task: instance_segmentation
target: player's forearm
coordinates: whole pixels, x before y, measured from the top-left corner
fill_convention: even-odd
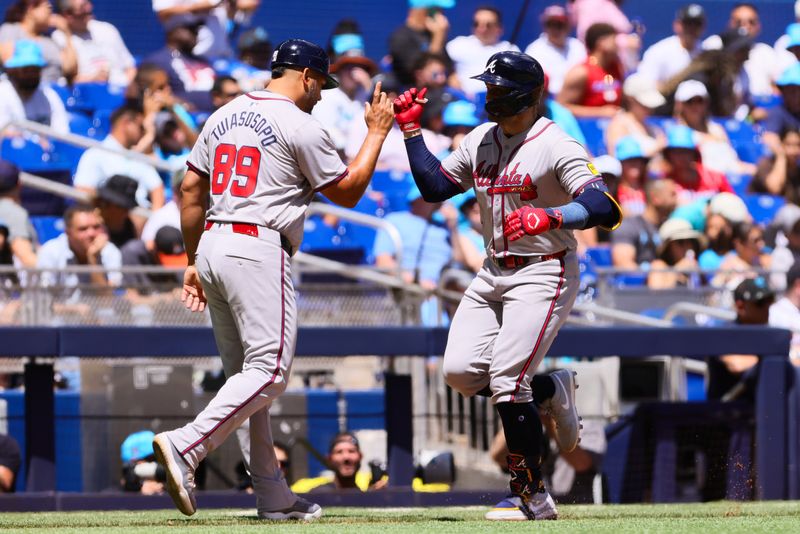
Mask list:
[[[440,162],[427,148],[421,135],[417,134],[406,138],[405,143],[412,174],[423,198],[428,202],[441,202],[463,192],[460,186],[455,183],[443,170]]]
[[[326,195],[339,205],[351,208],[355,206],[363,195],[374,172],[385,137],[382,133],[369,131],[358,153],[348,167],[348,176],[336,185],[335,198],[331,198],[327,190]]]
[[[555,212],[560,212],[560,220],[559,228],[581,230],[598,226],[613,228],[618,225],[622,217],[621,212],[618,207],[608,194],[607,188],[599,183],[597,187],[588,187],[570,203],[554,208],[545,209],[551,217]]]
[[[182,200],[181,211],[181,227],[186,251],[190,265],[194,265],[197,248],[204,229],[206,202],[209,187],[208,180],[202,177],[192,170],[188,170],[181,185]]]

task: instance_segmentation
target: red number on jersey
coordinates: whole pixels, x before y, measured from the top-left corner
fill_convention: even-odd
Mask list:
[[[221,144],[216,148],[211,179],[211,192],[215,195],[223,194],[230,183],[232,175],[245,177],[244,183],[237,179],[233,183],[230,188],[231,195],[238,197],[249,197],[255,191],[260,163],[261,153],[256,147],[245,146],[237,151],[235,145],[229,144]]]

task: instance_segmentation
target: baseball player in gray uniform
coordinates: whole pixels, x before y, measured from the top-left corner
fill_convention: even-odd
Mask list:
[[[572,230],[599,225],[613,230],[623,216],[582,146],[537,111],[545,79],[538,61],[525,54],[508,51],[491,55],[483,73],[474,77],[487,85],[486,111],[492,122],[476,127],[442,163],[427,150],[418,125],[426,90],[410,89],[394,101],[397,122],[405,134],[405,141],[413,176],[426,201],[439,202],[473,188],[480,207],[487,260],[467,290],[452,321],[443,366],[446,382],[465,396],[480,394],[491,396],[501,418],[508,446],[511,494],[485,515],[488,520],[556,519],[558,512],[541,479],[542,429],[537,410],[544,409],[556,422],[555,436],[562,451],[576,448],[580,425],[574,401],[575,379],[573,372],[564,370],[545,375],[534,375],[577,297],[579,273]]]
[[[348,167],[343,164],[329,135],[310,114],[322,91],[339,85],[329,74],[329,58],[321,47],[297,38],[280,43],[272,58],[272,79],[266,89],[242,95],[215,112],[207,122],[188,159],[188,170],[182,184],[183,201],[181,219],[189,266],[185,273],[182,297],[188,309],[201,312],[207,304],[227,380],[213,400],[190,424],[154,437],[156,459],[166,467],[168,491],[180,511],[189,516],[195,512],[194,471],[201,461],[249,418],[250,455],[249,464],[260,519],[315,519],[322,514],[322,508],[293,494],[282,475],[273,450],[269,412],[270,403],[285,390],[291,366],[297,330],[295,300],[290,271],[290,258],[302,240],[305,213],[314,193],[319,191],[339,206],[353,207],[362,196],[372,175],[382,144],[393,123],[392,103],[378,84],[364,114],[369,131],[358,155]]]

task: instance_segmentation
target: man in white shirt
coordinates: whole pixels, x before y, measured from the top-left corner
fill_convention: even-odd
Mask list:
[[[7,78],[0,81],[0,126],[10,121],[22,121],[27,120],[48,126],[59,133],[69,133],[69,124],[67,114],[63,103],[58,95],[48,86],[41,83],[42,68],[46,65],[40,46],[35,41],[19,40],[14,45],[13,55],[4,64]],[[6,129],[5,134],[11,132]]]
[[[43,269],[53,269],[42,274],[41,282],[43,286],[52,286],[75,287],[81,284],[90,284],[97,287],[119,286],[122,278],[120,271],[95,272],[88,274],[65,273],[61,270],[68,266],[75,265],[102,266],[108,269],[116,269],[122,266],[121,254],[118,248],[110,243],[99,216],[93,206],[73,205],[64,213],[65,233],[47,242],[39,249],[37,267]]]
[[[778,52],[769,45],[761,42],[754,42],[750,50],[748,58],[744,64],[744,69],[749,80],[749,93],[754,96],[770,96],[774,94],[773,83],[787,67],[793,63],[792,58]],[[728,29],[743,29],[743,33],[754,40],[758,37],[761,31],[760,17],[756,5],[749,3],[739,3],[731,11],[728,23]],[[708,50],[722,48],[723,43],[720,35],[712,35],[703,41],[702,47]]]
[[[119,174],[127,176],[137,181],[139,185],[136,195],[138,205],[156,210],[164,205],[165,195],[163,182],[154,168],[146,163],[132,159],[97,148],[90,148],[81,157],[73,180],[76,187],[91,194],[111,176]],[[110,119],[111,131],[103,142],[104,146],[118,150],[130,150],[142,138],[144,117],[142,110],[131,106],[123,106],[113,112]]]
[[[571,29],[566,9],[558,5],[552,5],[545,8],[540,19],[544,32],[525,49],[525,53],[535,58],[544,68],[549,80],[549,91],[552,95],[556,95],[560,92],[566,73],[571,67],[584,61],[587,56],[584,44],[576,38],[568,36]]]
[[[109,23],[99,21],[93,18],[93,5],[91,0],[59,0],[59,10],[63,16],[72,34],[70,39],[76,51],[78,62],[78,72],[75,82],[105,82],[118,86],[127,86],[133,79],[136,73],[135,62],[116,27]],[[67,35],[59,29],[52,33],[53,40],[62,48],[66,45]]]
[[[669,80],[688,66],[694,58],[702,52],[702,48],[700,39],[705,29],[706,21],[704,9],[699,4],[690,4],[680,9],[673,24],[674,35],[657,42],[646,50],[637,71],[644,76],[656,82],[659,86],[663,86]]]
[[[261,0],[152,0],[153,11],[157,14],[162,23],[174,15],[189,14],[204,17],[204,25],[200,30],[197,44],[192,52],[196,55],[212,59],[233,57],[233,50],[228,40],[227,26],[229,22],[242,23],[246,21],[259,6]]]
[[[180,213],[182,202],[181,185],[187,169],[184,165],[182,168],[174,172],[171,179],[172,199],[161,208],[153,212],[144,225],[141,235],[141,239],[145,244],[148,250],[154,250],[156,234],[162,227],[169,226],[180,228]]]
[[[794,264],[789,270],[786,275],[786,290],[784,296],[771,306],[769,312],[769,325],[774,327],[787,329],[793,331],[790,354],[793,360],[797,360],[800,364],[800,344],[800,264]]]
[[[483,71],[489,58],[495,53],[503,51],[520,51],[517,46],[507,41],[500,40],[503,33],[502,18],[500,11],[492,7],[484,6],[477,9],[473,16],[473,33],[468,36],[459,36],[447,43],[446,52],[453,62],[458,80],[462,90],[470,96],[487,91],[485,85],[482,81],[471,79],[475,74]]]

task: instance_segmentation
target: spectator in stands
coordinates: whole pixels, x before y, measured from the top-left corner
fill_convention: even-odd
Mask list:
[[[97,287],[119,286],[122,278],[119,272],[112,270],[121,267],[121,255],[119,249],[110,242],[100,217],[93,206],[73,205],[64,214],[65,233],[47,242],[39,249],[37,267],[51,270],[42,274],[42,286],[51,286],[75,287],[81,284],[90,284]],[[107,269],[107,274],[103,272],[94,272],[87,274],[65,273],[62,269],[72,265],[102,266]]]
[[[446,105],[442,118],[444,125],[443,133],[447,136],[452,139],[450,150],[455,152],[466,135],[480,123],[477,107],[473,103],[462,100],[456,100]]]
[[[648,179],[648,165],[651,159],[646,153],[637,137],[627,136],[619,139],[615,148],[616,156],[621,165],[621,173],[615,197],[618,201],[626,217],[638,215],[644,212],[646,203],[645,194],[645,186]]]
[[[786,274],[786,290],[784,296],[772,305],[769,310],[769,325],[774,327],[787,329],[793,332],[790,355],[796,366],[800,363],[800,264],[794,264]]]
[[[93,16],[93,5],[91,0],[58,0],[59,10],[72,33],[69,37],[59,29],[53,32],[52,38],[62,49],[66,48],[68,38],[77,53],[78,69],[74,82],[101,82],[125,88],[134,78],[136,71],[135,62],[116,27],[109,23],[96,20]]]
[[[270,64],[273,48],[268,33],[264,28],[259,26],[244,32],[240,35],[237,44],[238,58],[216,58],[212,63],[214,69],[219,77],[228,76],[233,77],[245,92],[263,89],[271,78]]]
[[[539,18],[544,32],[525,49],[525,53],[535,58],[544,67],[549,80],[549,92],[554,96],[558,95],[563,85],[566,74],[572,67],[581,63],[586,60],[586,49],[582,42],[576,38],[570,36],[570,24],[565,7],[558,5],[550,5],[545,8]]]
[[[15,490],[16,477],[21,465],[21,455],[19,445],[13,437],[4,434],[0,434],[0,493],[13,493]]]
[[[708,241],[708,247],[698,258],[701,269],[706,270],[718,270],[726,254],[733,250],[733,234],[735,225],[751,222],[751,216],[743,200],[735,194],[723,192],[717,194],[710,198],[702,198],[688,204],[683,205],[676,209],[672,216],[683,219],[689,222],[695,230],[703,231]]]
[[[159,266],[167,268],[186,268],[188,261],[181,232],[176,226],[163,226],[156,232],[152,248],[148,248],[144,241],[136,239],[129,241],[121,250],[123,266]],[[142,302],[142,294],[152,297],[151,292],[156,291],[177,292],[182,279],[180,275],[175,273],[125,273],[124,278],[125,286],[135,289],[136,295],[128,294],[134,304]],[[172,294],[166,296],[172,299]]]
[[[545,81],[542,95],[539,101],[539,113],[557,124],[568,135],[576,140],[584,146],[587,145],[586,139],[573,113],[566,107],[556,101],[548,90],[549,84],[549,78],[545,74]]]
[[[614,116],[608,126],[605,133],[605,142],[610,155],[615,156],[616,146],[623,137],[632,136],[640,146],[647,158],[658,157],[665,144],[666,139],[662,130],[648,122],[654,110],[666,104],[666,100],[658,90],[653,82],[639,74],[635,73],[627,77],[622,87],[623,95],[623,110]]]
[[[675,181],[678,187],[680,204],[686,204],[698,198],[709,197],[720,192],[734,192],[727,179],[723,174],[708,169],[703,165],[700,153],[697,147],[694,133],[688,126],[678,125],[667,130],[667,143],[663,152],[664,160],[665,176]]]
[[[483,234],[480,207],[477,202],[474,192],[471,190],[458,198],[463,197],[458,209],[464,220],[458,229],[458,234],[452,237],[453,241],[458,240],[462,257],[457,261],[468,271],[476,274],[481,268],[486,257]]]
[[[166,45],[159,50],[145,57],[143,63],[153,64],[158,66],[168,74],[170,86],[176,97],[190,104],[198,111],[212,111],[210,94],[215,78],[215,73],[210,63],[201,56],[195,55],[192,51],[197,43],[199,29],[203,24],[202,19],[190,14],[173,15],[163,25],[166,33]]]
[[[781,60],[780,56],[772,46],[762,42],[754,42],[762,30],[758,9],[754,3],[742,2],[736,4],[731,11],[728,26],[729,30],[741,30],[754,41],[744,66],[749,82],[749,92],[754,96],[771,97],[773,93],[773,83],[779,77],[781,72],[780,67],[785,65],[785,60]],[[724,46],[720,35],[713,35],[703,41],[703,49],[719,49]]]
[[[330,69],[331,73],[335,74],[340,83],[339,87],[323,92],[322,98],[314,107],[312,114],[326,129],[340,154],[344,154],[348,136],[353,121],[363,121],[365,103],[371,95],[372,83],[372,78],[379,70],[378,66],[371,60],[363,55],[363,51],[352,49],[339,57]]]
[[[677,194],[674,182],[664,179],[649,180],[645,186],[645,193],[647,202],[644,212],[639,215],[625,218],[619,228],[611,233],[612,253],[613,267],[632,270],[647,269],[657,258],[658,246],[660,242],[659,228],[667,221],[677,204]]]
[[[450,69],[449,67],[450,63],[445,55],[426,52],[420,55],[413,68],[414,82],[414,87],[427,87],[428,91],[426,97],[429,101],[434,102],[438,101],[446,105],[458,99],[469,100],[466,94],[459,90],[447,85]]]
[[[757,166],[757,170],[753,179],[749,186],[749,190],[754,193],[769,194],[783,196],[787,202],[800,205],[800,131],[794,127],[785,127],[780,134],[780,144],[775,146],[773,154],[762,157]]]
[[[0,272],[0,293],[4,298],[0,299],[0,324],[7,324],[12,322],[15,312],[19,305],[13,304],[13,299],[10,306],[6,305],[6,294],[5,289],[12,289],[19,285],[19,278],[15,270],[11,272]],[[9,240],[9,229],[7,224],[0,215],[0,268],[8,268],[14,266],[14,259]]]
[[[586,61],[573,67],[567,72],[563,86],[558,96],[558,102],[564,105],[577,117],[610,117],[620,111],[623,73],[619,60],[616,42],[616,30],[608,24],[598,23],[589,28],[586,35],[586,44],[588,55]]]
[[[505,51],[519,51],[518,47],[508,41],[501,40],[503,33],[502,14],[498,9],[490,6],[480,6],[474,11],[472,19],[472,34],[468,36],[459,36],[448,42],[446,46],[446,51],[454,66],[458,87],[471,97],[479,93],[485,93],[486,89],[483,82],[470,78],[484,69],[489,58],[495,53]]]
[[[723,286],[731,288],[736,287],[743,279],[759,275],[759,271],[770,269],[771,257],[765,251],[765,241],[762,227],[748,222],[744,222],[734,225],[732,239],[733,251],[724,257],[719,267],[719,273],[712,280],[712,285],[719,287]]]
[[[44,60],[42,79],[45,83],[55,83],[63,77],[70,81],[78,71],[77,55],[71,40],[67,40],[62,50],[47,33],[51,27],[55,27],[62,31],[67,36],[71,35],[71,30],[63,17],[53,14],[50,0],[17,0],[8,7],[5,14],[5,23],[0,26],[0,44],[4,45],[16,43],[21,40],[32,40],[40,46]],[[10,54],[6,53],[0,58],[5,62]]]
[[[144,242],[149,250],[153,250],[155,236],[158,230],[165,226],[181,227],[180,218],[181,199],[182,199],[181,187],[182,181],[186,171],[186,166],[172,173],[171,180],[172,198],[161,208],[153,212],[145,223],[141,234],[141,238]]]
[[[396,246],[383,229],[377,232],[374,247],[374,255],[376,259],[376,266],[381,269],[394,272],[399,268],[406,283],[417,283],[428,289],[436,289],[442,269],[451,261],[452,253],[448,230],[432,221],[433,214],[439,209],[441,203],[429,203],[424,200],[416,187],[412,187],[408,199],[410,207],[409,211],[389,213],[384,219],[398,228],[402,241],[402,263],[398,265]]]
[[[121,154],[117,154],[96,148],[90,148],[81,156],[74,178],[74,186],[93,195],[97,188],[113,175],[122,174],[138,181],[137,200],[140,206],[149,207],[155,210],[163,206],[165,201],[164,188],[161,178],[154,168],[143,162],[127,158]],[[114,111],[111,117],[111,131],[103,142],[104,146],[116,151],[131,150],[143,134],[143,125],[144,117],[141,109],[130,105],[125,105]]]
[[[142,224],[135,224],[131,216],[131,210],[137,206],[136,195],[138,184],[135,180],[123,175],[114,175],[98,187],[95,202],[106,228],[110,242],[120,249],[129,242],[138,238]]]
[[[673,23],[674,34],[652,45],[644,53],[638,71],[641,75],[655,82],[662,89],[672,78],[681,73],[702,50],[700,39],[704,31],[706,23],[706,18],[704,10],[699,4],[689,4],[679,10]]]
[[[767,110],[767,117],[763,123],[764,131],[762,138],[765,145],[775,154],[781,152],[781,142],[779,133],[789,128],[800,129],[800,61],[784,71],[776,82],[781,94],[782,100],[782,105],[772,107]]]
[[[800,263],[800,206],[793,204],[786,204],[779,209],[768,229],[774,236],[772,240],[774,244],[771,267],[774,274],[771,280],[772,287],[776,289],[785,289],[783,275],[793,266]]]
[[[567,10],[576,28],[577,39],[585,43],[588,28],[597,23],[606,23],[614,27],[617,32],[617,43],[625,72],[635,71],[638,64],[642,45],[641,38],[645,31],[643,24],[637,20],[632,21],[624,14],[620,7],[624,0],[567,0]]]
[[[675,102],[674,111],[676,123],[688,126],[692,129],[699,148],[704,166],[712,170],[722,173],[738,173],[750,175],[754,174],[756,170],[754,165],[740,161],[738,156],[724,128],[711,120],[709,105],[709,94],[705,84],[697,80],[686,80],[679,84],[674,96]]]
[[[38,242],[37,235],[27,211],[20,203],[19,171],[12,163],[0,160],[0,219],[6,227],[7,233],[6,238],[9,251],[18,264],[26,268],[35,268],[37,260],[35,248]]]
[[[405,24],[394,31],[389,38],[389,53],[392,59],[392,70],[399,83],[405,86],[413,84],[413,68],[419,56],[425,51],[444,55],[450,23],[442,11],[455,6],[455,0],[409,0],[409,8]]]
[[[156,133],[153,148],[153,155],[160,161],[169,165],[173,171],[185,167],[192,146],[190,142],[196,138],[194,132],[187,133],[188,127],[170,111],[162,111],[157,113],[154,122]],[[164,182],[168,181],[171,173],[162,171],[161,175]]]
[[[223,75],[216,78],[211,91],[212,106],[214,112],[243,94],[241,87],[235,78]]]
[[[57,133],[69,133],[69,122],[65,107],[59,96],[48,85],[41,83],[41,77],[45,63],[40,46],[36,42],[28,40],[19,40],[14,43],[12,56],[6,59],[4,66],[7,78],[0,80],[0,125],[12,121],[31,121],[51,127]],[[14,130],[8,129],[3,135],[14,134]]]
[[[790,39],[789,33],[789,29],[793,24],[800,23],[800,0],[797,0],[794,5],[794,22],[787,27],[786,33],[780,36],[775,42],[773,46],[776,51],[786,50],[788,47],[788,43]]]
[[[232,57],[233,55],[228,38],[228,25],[233,26],[247,21],[260,4],[260,0],[153,0],[153,10],[166,28],[174,17],[189,15],[200,18],[202,23],[197,42],[193,49],[194,54],[209,58]]]
[[[660,242],[657,249],[657,258],[651,262],[647,282],[647,286],[652,289],[668,289],[676,287],[692,287],[700,284],[698,271],[699,267],[697,259],[704,245],[705,239],[701,233],[691,227],[690,223],[682,219],[672,218],[663,223],[659,229],[659,238]]]
[[[754,355],[730,354],[707,359],[708,371],[707,396],[709,400],[732,400],[739,399],[754,402],[758,356]],[[770,308],[775,299],[775,294],[764,277],[759,277],[742,280],[733,291],[736,315],[734,325],[768,325]]]
[[[154,64],[141,64],[133,81],[128,87],[126,94],[126,100],[129,104],[142,108],[144,112],[144,134],[131,150],[148,154],[153,152],[157,134],[157,119],[160,112],[167,112],[171,114],[186,137],[188,145],[192,146],[197,138],[198,125],[194,119],[187,110],[185,105],[175,97],[169,84],[169,77],[166,71]]]

